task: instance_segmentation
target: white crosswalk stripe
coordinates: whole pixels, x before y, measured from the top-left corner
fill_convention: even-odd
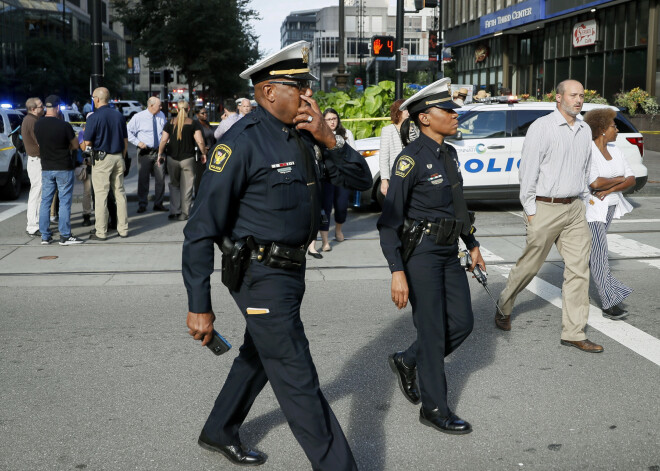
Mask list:
[[[614,321],[603,317],[600,308],[590,304],[588,325],[604,334],[645,358],[660,366],[660,340],[633,326],[623,321]],[[608,234],[608,246],[611,253],[630,258],[660,269],[660,260],[651,260],[642,258],[660,256],[660,249],[625,237],[618,234]],[[557,307],[562,308],[562,289],[535,276],[526,289]],[[502,258],[481,246],[482,255],[486,261],[495,262],[504,260]],[[507,277],[513,265],[491,265],[501,272],[503,276]]]

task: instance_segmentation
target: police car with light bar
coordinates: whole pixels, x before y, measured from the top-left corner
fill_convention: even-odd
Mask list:
[[[0,198],[10,200],[16,199],[20,196],[23,180],[27,178],[27,155],[22,149],[22,139],[20,135],[20,128],[24,115],[7,104],[0,104]]]
[[[455,147],[457,151],[464,181],[466,199],[517,199],[519,195],[518,171],[524,138],[529,127],[533,121],[552,112],[557,104],[550,102],[519,102],[513,97],[496,97],[485,103],[474,103],[459,110],[459,125],[457,134],[446,139],[447,143]],[[637,191],[644,187],[648,178],[648,171],[643,162],[643,137],[616,107],[608,107],[618,112],[614,120],[619,132],[615,143],[622,152],[636,177],[636,184],[629,192]],[[374,184],[371,191],[354,194],[349,202],[354,207],[370,208],[374,203],[381,204],[383,197],[379,190],[380,180],[378,157],[380,137],[356,140],[356,148],[366,159],[372,172]],[[593,109],[609,106],[585,103],[582,110],[582,115]]]

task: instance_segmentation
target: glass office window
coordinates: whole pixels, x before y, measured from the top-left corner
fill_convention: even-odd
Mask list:
[[[569,78],[569,58],[559,59],[556,62],[556,82],[560,82]]]
[[[623,51],[613,51],[605,54],[605,70],[604,91],[603,96],[609,100],[611,100],[614,95],[622,90],[623,85],[622,80],[624,76],[620,73],[623,69]]]
[[[614,47],[619,49],[624,47],[624,32],[625,34],[626,17],[625,13],[626,9],[626,4],[621,4],[616,6],[616,8],[612,8],[615,14],[615,19],[614,24],[615,28],[614,35]]]
[[[586,89],[595,90],[600,93],[602,93],[603,87],[603,54],[594,54],[587,57],[587,70]]]
[[[625,44],[627,47],[636,45],[636,33],[637,29],[636,25],[637,19],[637,4],[634,2],[632,2],[627,5],[627,18],[626,33]],[[646,21],[646,19],[640,18],[640,21]]]
[[[570,78],[571,78],[580,82],[583,84],[585,83],[585,75],[586,61],[585,57],[573,57],[571,60],[571,67]]]
[[[646,88],[646,72],[647,50],[639,48],[641,49],[627,50],[625,54],[625,59],[624,90],[630,90],[636,87],[644,89]]]

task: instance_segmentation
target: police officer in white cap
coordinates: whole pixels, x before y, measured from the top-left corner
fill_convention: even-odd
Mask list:
[[[312,95],[310,80],[317,80],[308,69],[309,44],[302,41],[291,45],[244,71],[240,76],[253,81],[258,108],[234,124],[210,152],[208,168],[203,176],[190,218],[184,230],[183,274],[188,293],[189,311],[187,321],[189,333],[205,345],[212,339],[215,316],[211,307],[210,278],[214,265],[214,243],[223,246],[223,279],[246,321],[243,344],[199,438],[202,447],[221,453],[235,464],[258,465],[266,461],[265,455],[241,445],[239,430],[259,392],[269,381],[294,435],[304,450],[314,470],[357,470],[350,447],[335,416],[321,391],[300,316],[300,308],[305,288],[305,250],[317,233],[320,221],[320,177],[323,170],[333,184],[363,191],[371,187],[371,174],[365,160],[328,127]]]
[[[442,79],[426,87],[403,103],[399,109],[409,110],[410,118],[421,131],[420,136],[402,150],[395,162],[382,214],[378,221],[381,246],[392,273],[391,298],[399,309],[405,308],[409,299],[413,309],[413,321],[417,331],[417,339],[407,350],[390,355],[389,363],[406,398],[415,405],[421,401],[420,422],[445,433],[464,434],[471,432],[471,426],[448,408],[444,358],[457,348],[469,335],[474,325],[468,280],[459,262],[457,241],[459,237],[464,241],[472,257],[471,271],[477,263],[485,270],[485,265],[474,235],[473,219],[468,212],[463,195],[462,178],[455,149],[444,142],[445,138],[456,133],[458,125],[455,109],[459,107],[451,98],[448,79]],[[407,137],[407,127],[405,122],[400,133]]]

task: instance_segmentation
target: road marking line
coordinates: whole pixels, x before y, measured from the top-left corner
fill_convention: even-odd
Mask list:
[[[27,209],[27,203],[19,203],[14,207],[1,212],[0,213],[0,222],[1,222],[14,216],[18,214],[19,214]]]
[[[613,220],[612,223],[615,224],[629,224],[634,223],[632,224],[649,223],[655,223],[660,222],[660,219],[628,219],[626,220]]]
[[[518,217],[522,219],[523,217],[523,212],[521,211],[507,211],[508,213]]]
[[[660,366],[660,340],[633,326],[623,321],[614,321],[603,317],[601,309],[590,304],[588,324],[597,330],[643,357]],[[526,288],[526,289],[557,307],[562,309],[561,289],[535,276]],[[512,265],[502,265],[497,267],[502,270],[503,276],[507,278]]]
[[[656,268],[660,268],[660,260],[645,260],[646,257],[655,257],[660,256],[660,249],[622,236],[618,234],[607,234],[608,250],[618,255],[633,259]]]
[[[504,259],[495,254],[482,246],[481,245],[480,250],[481,254],[485,261],[489,263],[492,262],[499,262],[504,261]]]

